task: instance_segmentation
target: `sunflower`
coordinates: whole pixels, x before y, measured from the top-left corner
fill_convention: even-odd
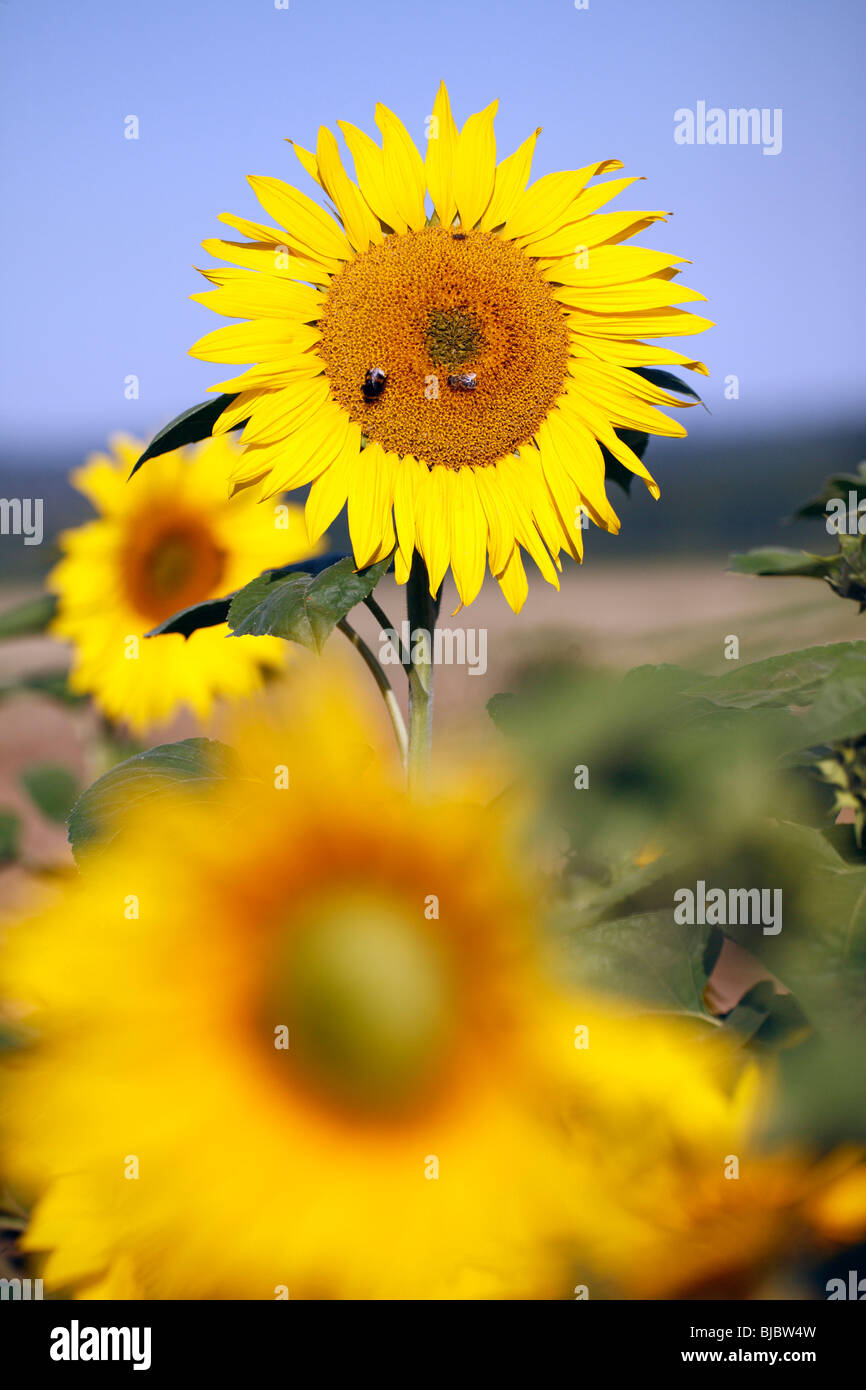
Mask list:
[[[568,1285],[567,1261],[559,1244],[579,1205],[569,1144],[554,1117],[555,1068],[545,1060],[546,992],[532,949],[531,906],[500,823],[471,802],[421,806],[407,799],[369,753],[366,733],[347,702],[312,683],[292,706],[292,733],[270,736],[259,708],[237,745],[242,773],[218,784],[209,803],[202,794],[159,802],[129,821],[113,845],[89,858],[80,881],[37,918],[9,931],[2,990],[40,1043],[12,1057],[4,1078],[4,1172],[39,1198],[25,1248],[48,1253],[44,1274],[50,1286],[78,1297],[188,1298],[453,1297],[550,1294]],[[569,1010],[563,1024],[568,1042],[576,1021]]]
[[[244,423],[244,452],[232,474],[237,487],[258,484],[260,497],[312,482],[305,512],[310,535],[317,539],[346,503],[355,561],[364,567],[394,550],[397,580],[405,583],[416,549],[425,560],[434,596],[450,564],[462,603],[472,602],[482,585],[487,559],[511,606],[519,611],[528,592],[522,552],[527,551],[546,580],[557,586],[563,549],[580,561],[585,518],[614,533],[620,524],[605,494],[604,447],[658,497],[658,487],[618,430],[681,436],[687,431],[657,408],[684,404],[633,370],[653,363],[707,369],[681,352],[644,343],[642,338],[697,334],[710,321],[676,306],[705,297],[675,282],[680,257],[621,243],[666,216],[660,211],[599,211],[634,181],[633,177],[591,184],[593,177],[624,167],[613,159],[543,177],[527,187],[537,132],[498,164],[493,125],[497,102],[470,117],[458,133],[443,83],[434,102],[424,160],[398,117],[382,105],[375,107],[382,146],[352,124],[338,123],[354,162],[356,182],[345,172],[334,133],[321,127],[315,153],[294,145],[296,155],[336,208],[337,221],[302,192],[270,176],[249,180],[272,224],[222,215],[247,241],[205,240],[205,251],[237,268],[201,272],[215,288],[192,297],[240,323],[206,334],[190,351],[207,361],[256,365],[211,389],[237,394],[215,426],[223,432]]]
[[[839,1244],[858,1238],[866,1211],[864,1168],[842,1154],[815,1169],[798,1154],[762,1155],[751,1139],[757,1095],[747,1076],[735,1087],[736,1055],[721,1032],[692,1048],[680,1022],[628,1015],[549,981],[537,929],[539,910],[504,806],[482,810],[472,796],[418,804],[398,788],[398,768],[370,755],[370,729],[345,692],[315,678],[293,694],[290,711],[256,701],[235,729],[238,759],[213,786],[141,803],[109,845],[86,856],[81,877],[4,933],[0,985],[23,1046],[7,1051],[2,1069],[2,1172],[19,1200],[36,1203],[24,1243],[51,1289],[77,1299],[467,1298],[500,1297],[572,1298],[576,1281],[597,1296],[677,1297],[735,1269],[741,1291],[774,1255],[821,1232]],[[740,1155],[741,1181],[725,1180],[729,1155]]]
[[[217,697],[241,698],[260,687],[264,671],[282,667],[285,643],[270,637],[226,641],[226,625],[196,630],[188,640],[176,633],[145,641],[145,633],[185,607],[228,593],[255,577],[264,568],[298,560],[310,553],[300,510],[280,503],[268,510],[257,508],[248,495],[227,499],[226,480],[240,453],[228,439],[216,438],[193,450],[164,454],[128,484],[129,473],[144,446],[129,437],[119,436],[112,441],[113,456],[95,454],[71,479],[97,510],[98,518],[61,535],[62,558],[47,581],[59,600],[52,633],[73,645],[70,685],[76,692],[92,694],[104,714],[139,731],[168,720],[181,706],[189,706],[201,719],[208,716]]]

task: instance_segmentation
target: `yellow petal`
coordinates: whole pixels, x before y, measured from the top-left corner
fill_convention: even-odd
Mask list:
[[[280,180],[265,176],[249,176],[248,180],[262,205],[285,229],[312,252],[314,258],[322,256],[338,262],[351,259],[353,254],[351,246],[335,220],[303,193]]]
[[[300,352],[318,343],[321,337],[317,328],[289,320],[275,320],[261,319],[219,328],[199,339],[189,350],[190,356],[220,363],[240,363],[273,361],[285,357],[291,352]]]
[[[366,250],[371,243],[379,243],[385,239],[379,222],[369,207],[356,184],[349,179],[341,162],[336,138],[328,128],[320,127],[317,146],[318,167],[321,172],[323,185],[337,208],[352,246],[359,252]]]
[[[706,301],[706,296],[700,292],[653,274],[646,279],[620,285],[595,286],[580,284],[559,285],[553,288],[553,297],[569,308],[578,308],[595,313],[628,313],[654,309],[683,302]]]
[[[418,494],[423,484],[422,474],[426,476],[428,469],[411,455],[407,455],[399,463],[396,472],[394,502],[394,512],[399,558],[401,565],[400,573],[405,572],[408,577],[415,548],[417,501]]]
[[[603,246],[592,249],[577,243],[566,256],[550,261],[541,270],[542,278],[561,285],[594,287],[608,286],[637,281],[682,262],[684,258],[635,246]]]
[[[348,503],[349,531],[356,563],[359,568],[364,568],[389,552],[394,543],[393,528],[390,517],[393,500],[394,470],[394,456],[387,454],[378,443],[371,442],[363,450],[349,478]]]
[[[262,500],[289,489],[302,486],[318,477],[336,458],[342,446],[348,426],[348,416],[334,403],[328,403],[286,438],[260,449],[263,458],[268,451],[272,455],[270,462],[271,473],[263,485],[261,495]]]
[[[245,445],[275,443],[302,425],[313,415],[323,407],[330,396],[330,385],[324,377],[318,377],[310,381],[295,382],[279,390],[258,395],[242,437]]]
[[[519,547],[516,544],[502,572],[498,577],[498,581],[507,601],[514,612],[519,613],[523,606],[528,595],[528,583]]]
[[[475,599],[482,585],[485,571],[487,536],[487,524],[477,488],[474,471],[470,467],[445,471],[450,475],[451,547],[451,565],[459,595],[463,604],[468,605]]]
[[[357,182],[366,201],[378,218],[396,233],[406,232],[408,225],[391,193],[384,171],[382,151],[367,134],[348,122],[338,121],[338,126],[353,157]]]
[[[229,393],[263,390],[276,390],[292,381],[310,380],[323,373],[323,364],[315,353],[308,351],[290,358],[276,360],[253,367],[235,377],[209,387],[207,391]]]
[[[612,168],[617,169],[623,167],[620,161],[606,160],[575,170],[555,172],[540,178],[520,195],[506,224],[504,235],[509,238],[537,238],[549,229],[553,229],[565,221],[574,219],[568,214],[591,177]]]
[[[390,195],[409,228],[416,229],[424,226],[426,221],[425,199],[426,185],[423,161],[406,128],[396,115],[379,102],[375,110],[375,120],[383,136],[382,155],[383,174]]]
[[[636,337],[675,336],[693,335],[713,326],[713,321],[706,318],[675,307],[661,307],[657,309],[617,314],[572,309],[569,314],[570,327],[582,335],[596,335],[610,339],[617,338],[632,339]]]
[[[527,504],[519,460],[509,455],[498,461],[495,469],[514,518],[516,539],[530,554],[547,582],[558,588],[559,582],[556,569],[536,527],[529,508]]]
[[[361,430],[358,424],[350,421],[345,439],[328,467],[313,484],[306,503],[305,516],[309,536],[312,544],[321,537],[338,514],[347,500],[351,473],[357,464],[361,450]]]
[[[539,449],[543,475],[550,494],[551,501],[560,524],[562,538],[573,559],[579,563],[582,561],[583,549],[582,529],[580,520],[581,498],[579,490],[563,465],[551,434],[543,425],[536,433],[536,439]]]
[[[535,145],[541,130],[540,126],[520,147],[497,166],[493,194],[480,223],[481,230],[491,230],[508,222],[519,198],[524,192],[529,178]]]
[[[294,152],[302,166],[311,178],[321,186],[325,188],[317,158],[312,152],[307,150],[293,141],[289,140]]]
[[[324,296],[312,287],[289,280],[247,271],[223,273],[203,272],[218,288],[191,295],[191,299],[229,318],[294,318],[308,323],[317,321],[321,314]]]
[[[489,560],[491,572],[497,576],[502,572],[514,547],[515,537],[514,520],[502,492],[494,467],[480,467],[474,470],[477,490],[485,514],[488,531]]]
[[[454,162],[453,189],[462,225],[470,229],[479,221],[489,203],[494,187],[496,167],[496,146],[493,125],[499,101],[493,101],[488,107],[468,118],[458,138]]]
[[[426,477],[422,477],[417,500],[418,512],[417,543],[428,569],[430,593],[433,597],[437,595],[449,563],[450,553],[450,522],[449,511],[450,493],[444,474],[447,470],[439,465],[427,471]]]
[[[280,241],[281,232],[276,231],[277,242],[236,243],[214,238],[202,242],[203,249],[212,257],[252,270],[318,285],[328,284],[333,272],[320,262],[296,254],[287,240]]]
[[[436,212],[442,225],[449,228],[456,213],[456,204],[453,188],[453,169],[458,137],[458,131],[451,112],[450,103],[445,83],[442,82],[435,98],[429,132],[425,162],[426,180]]]

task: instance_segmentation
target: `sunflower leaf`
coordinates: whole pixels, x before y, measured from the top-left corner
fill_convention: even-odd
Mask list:
[[[55,614],[57,605],[56,596],[49,594],[45,594],[29,600],[0,615],[0,638],[17,638],[40,634],[45,631]]]
[[[20,818],[16,812],[6,809],[0,809],[0,865],[15,860],[19,854]]]
[[[234,754],[227,745],[205,738],[191,738],[174,743],[161,745],[131,757],[113,767],[89,787],[74,804],[67,820],[69,840],[77,860],[82,851],[104,847],[120,834],[129,812],[148,800],[168,793],[180,786],[188,787],[200,782],[206,789],[223,778],[234,761]]]
[[[198,442],[212,435],[214,425],[221,414],[236,398],[236,394],[222,394],[182,412],[156,434],[136,462],[130,474],[131,478],[146,461],[190,444]],[[232,428],[241,429],[246,421],[242,421]]]
[[[803,649],[749,664],[720,677],[701,677],[684,694],[708,700],[715,705],[727,708],[747,709],[763,706],[811,705],[828,682],[838,677],[851,678],[866,661],[866,642],[855,641],[830,644]]]
[[[689,397],[706,408],[705,404],[697,392],[690,386],[675,375],[663,369],[648,367],[637,367],[632,369],[639,376],[662,389]]]
[[[79,785],[77,777],[67,768],[61,765],[45,763],[31,766],[21,771],[20,780],[32,801],[47,819],[60,823],[65,821],[78,795]]]
[[[145,634],[148,638],[165,635],[178,634],[188,638],[194,631],[227,623],[232,602],[239,591],[235,590],[225,596],[195,604],[173,615]],[[339,560],[346,558],[342,551],[334,551],[326,554],[297,561],[264,572],[261,578],[268,577],[272,580],[301,572],[307,575],[316,575]]]
[[[267,572],[239,591],[233,599],[228,617],[229,626],[236,637],[272,635],[296,642],[318,653],[338,622],[354,607],[368,597],[391,564],[391,555],[384,560],[358,571],[351,556],[342,559],[315,575],[303,571],[282,577],[277,571]]]
[[[681,926],[674,922],[671,908],[586,925],[579,922],[573,926],[563,944],[568,971],[581,985],[620,997],[633,997],[655,1009],[678,1013],[697,1014],[711,1022],[712,1018],[705,1006],[704,995],[709,977],[718,955],[718,932],[711,926]],[[567,920],[559,924],[568,929]]]
[[[785,548],[757,548],[748,552],[731,554],[729,569],[734,573],[765,576],[791,576],[825,578],[838,562],[838,556],[823,556]]]
[[[803,519],[823,516],[830,502],[840,499],[847,505],[850,500],[849,493],[855,493],[858,506],[866,497],[866,460],[858,464],[858,472],[854,474],[842,473],[830,475],[825,480],[819,492],[795,511],[793,519]]]

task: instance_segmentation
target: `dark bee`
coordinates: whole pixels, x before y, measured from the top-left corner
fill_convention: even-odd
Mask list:
[[[467,372],[448,376],[448,382],[449,386],[456,390],[465,391],[473,391],[476,387],[476,372]]]
[[[372,401],[378,398],[384,390],[388,376],[382,369],[375,367],[367,371],[362,389],[362,394],[367,401]]]
[[[463,241],[467,239],[466,233],[456,232],[453,235],[453,240],[458,241]]]

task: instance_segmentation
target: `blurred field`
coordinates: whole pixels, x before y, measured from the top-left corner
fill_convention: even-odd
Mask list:
[[[473,675],[463,666],[440,666],[437,671],[436,729],[442,745],[455,753],[472,753],[498,739],[484,708],[492,694],[508,688],[512,674],[523,662],[551,652],[583,663],[625,669],[643,663],[674,662],[713,674],[725,670],[724,643],[730,634],[739,637],[741,663],[793,648],[865,636],[855,604],[844,603],[815,581],[751,579],[725,572],[722,561],[613,565],[591,559],[581,568],[567,567],[560,594],[541,582],[534,584],[522,614],[512,614],[495,584],[488,580],[476,604],[452,618],[457,596],[449,580],[445,587],[440,626],[486,630],[487,671]],[[41,696],[13,695],[4,698],[0,715],[0,806],[18,811],[24,823],[24,859],[33,866],[68,862],[64,829],[36,815],[18,781],[22,769],[34,763],[63,763],[85,784],[99,773],[98,721],[86,707],[67,708]],[[0,643],[0,687],[12,683],[19,674],[58,669],[66,661],[64,648],[46,638]],[[398,625],[404,617],[404,594],[389,577],[376,592],[389,617]],[[153,744],[201,732],[190,718],[181,718],[152,735]],[[337,633],[326,648],[326,659],[350,669],[359,663]],[[38,591],[35,585],[12,585],[0,594],[0,608],[10,607]],[[351,619],[378,652],[378,632],[367,610],[359,608]],[[20,869],[0,872],[0,902],[14,897]],[[395,688],[402,694],[402,672],[391,667]],[[295,660],[301,664],[317,659],[295,648]]]

